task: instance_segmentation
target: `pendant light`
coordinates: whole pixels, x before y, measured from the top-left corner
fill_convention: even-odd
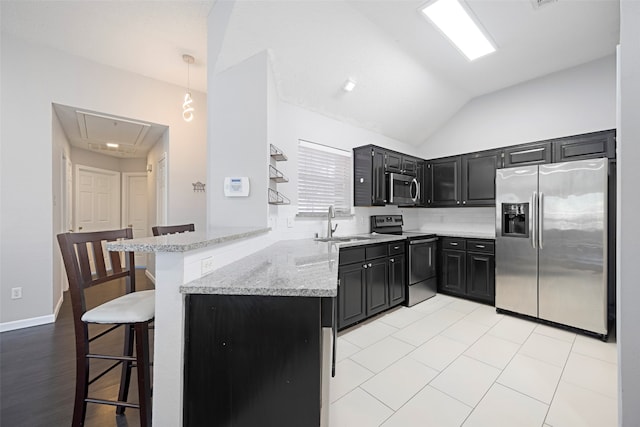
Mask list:
[[[195,60],[193,56],[186,54],[181,55],[183,59],[187,64],[187,90],[184,97],[183,107],[183,111],[182,115],[184,120],[187,122],[192,122],[194,115],[194,109],[192,105],[193,101],[191,97],[190,88],[189,71],[190,64],[194,64]]]

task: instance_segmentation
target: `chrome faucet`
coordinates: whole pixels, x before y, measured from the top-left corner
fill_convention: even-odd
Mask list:
[[[335,214],[333,205],[330,205],[328,209],[328,223],[327,234],[327,238],[332,238],[333,234],[339,225],[337,223],[333,228],[332,225],[332,218],[335,218]]]

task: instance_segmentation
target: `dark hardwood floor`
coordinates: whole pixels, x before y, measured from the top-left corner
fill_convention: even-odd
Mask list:
[[[69,296],[65,293],[64,300],[56,323],[0,333],[0,427],[71,426],[75,385],[75,350],[73,322]],[[88,404],[85,426],[139,426],[138,409],[126,409],[124,416],[116,416],[114,406]],[[116,400],[121,370],[117,368],[90,386],[89,395]],[[124,281],[117,285],[96,286],[87,292],[87,304],[91,307],[123,293]],[[105,351],[117,354],[122,351],[122,327],[117,331],[94,342],[96,351]],[[144,273],[144,269],[137,269],[136,274],[136,290],[154,289]],[[138,401],[134,369],[129,396],[130,401]],[[103,369],[99,362],[92,365],[92,377]]]

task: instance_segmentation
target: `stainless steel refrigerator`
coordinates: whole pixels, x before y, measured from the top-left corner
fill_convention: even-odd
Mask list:
[[[502,169],[496,172],[496,308],[539,318],[606,336],[608,332],[607,297],[607,190],[608,166],[607,158]]]

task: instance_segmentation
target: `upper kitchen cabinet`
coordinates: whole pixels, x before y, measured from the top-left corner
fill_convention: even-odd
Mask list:
[[[429,167],[430,171],[430,183],[431,201],[428,206],[435,207],[443,207],[460,206],[461,202],[461,156],[454,156],[430,161]]]
[[[417,171],[416,176],[419,184],[418,191],[418,202],[416,203],[416,207],[427,207],[431,202],[431,170],[427,162],[423,160],[419,160],[417,164]]]
[[[605,157],[610,158],[615,158],[615,130],[608,130],[559,139],[553,142],[554,158],[554,162],[561,162]]]
[[[412,176],[416,176],[417,172],[417,167],[419,159],[399,153],[391,151],[388,151],[386,155],[386,172],[393,173],[398,173]]]
[[[463,206],[494,206],[495,202],[495,185],[496,169],[500,166],[502,161],[502,150],[487,151],[463,155],[461,164],[462,170],[462,184],[461,189]]]
[[[374,146],[365,146],[353,149],[354,155],[354,206],[384,206],[386,202],[385,173],[385,159],[386,151]]]
[[[503,150],[504,156],[504,161],[503,168],[524,165],[551,163],[552,159],[552,145],[551,141],[540,141],[542,142],[531,143],[507,147]]]

